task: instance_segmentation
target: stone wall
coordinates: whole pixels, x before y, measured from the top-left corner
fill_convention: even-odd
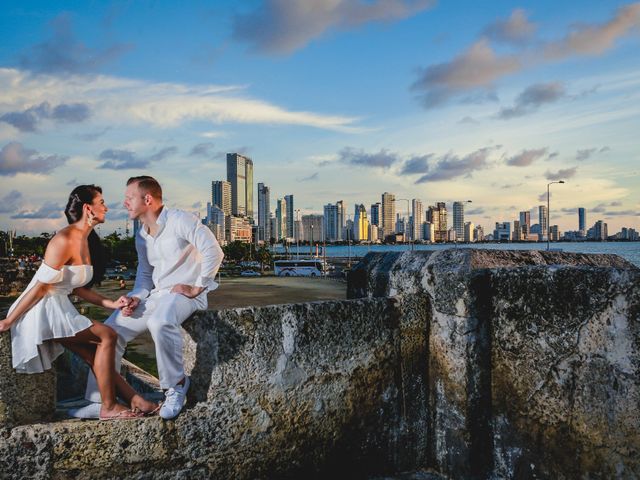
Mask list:
[[[640,271],[618,257],[540,252],[496,252],[460,249],[435,253],[423,252],[371,254],[352,271],[348,287],[349,300],[203,312],[185,323],[185,356],[192,379],[189,407],[174,421],[164,422],[158,418],[116,422],[74,421],[20,425],[6,423],[0,438],[0,478],[286,478],[367,477],[424,468],[455,478],[634,478],[639,476]],[[7,334],[0,336],[0,360],[7,358]],[[0,397],[0,409],[12,409],[11,393]],[[2,367],[0,380],[17,376]],[[53,384],[38,388],[53,392]]]

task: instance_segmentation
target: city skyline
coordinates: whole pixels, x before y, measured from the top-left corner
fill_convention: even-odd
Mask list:
[[[538,205],[546,205],[546,183],[562,179],[567,183],[551,187],[551,222],[563,231],[577,230],[577,208],[587,208],[587,228],[603,219],[611,232],[640,225],[640,156],[634,135],[640,125],[639,2],[492,2],[488,4],[395,0],[385,2],[317,1],[317,10],[302,8],[303,1],[266,1],[193,3],[187,8],[164,1],[148,5],[114,2],[71,5],[60,2],[5,2],[0,22],[3,33],[0,57],[0,228],[33,235],[64,227],[63,209],[69,192],[78,183],[100,184],[110,209],[104,231],[124,230],[126,213],[121,204],[126,178],[141,174],[155,175],[164,187],[167,205],[206,215],[213,180],[226,180],[226,153],[235,152],[254,161],[253,182],[269,186],[273,202],[292,194],[299,215],[322,214],[325,205],[343,200],[346,212],[380,202],[382,192],[392,192],[397,199],[420,199],[425,207],[446,201],[453,226],[453,201],[473,200],[464,207],[464,219],[492,231],[495,222],[517,221],[522,210],[537,218]],[[399,201],[395,210],[405,215],[406,205]]]

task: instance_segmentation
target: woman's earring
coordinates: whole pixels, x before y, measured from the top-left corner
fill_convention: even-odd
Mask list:
[[[87,222],[88,226],[91,227],[93,226],[94,219],[94,215],[90,212],[88,213]]]

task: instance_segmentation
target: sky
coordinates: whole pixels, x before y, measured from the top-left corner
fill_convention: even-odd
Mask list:
[[[588,225],[604,219],[611,235],[625,226],[640,229],[640,2],[608,1],[491,1],[373,0],[155,1],[3,1],[0,22],[0,229],[31,235],[54,231],[67,224],[62,213],[70,191],[78,184],[99,184],[111,209],[100,233],[125,232],[127,215],[122,206],[125,182],[131,175],[152,174],[163,186],[166,204],[205,216],[213,180],[226,179],[226,152],[240,152],[254,161],[254,179],[271,187],[271,204],[291,193],[301,214],[322,212],[323,205],[343,200],[352,214],[355,204],[379,203],[382,192],[394,193],[397,199],[421,199],[425,205],[469,199],[464,218],[491,231],[495,223],[517,220],[519,211],[532,210],[532,222],[538,222],[537,205],[546,204],[547,183],[564,179],[565,184],[551,184],[551,222],[564,231],[578,229],[577,207],[586,207]],[[399,200],[396,210],[405,211],[407,202]]]

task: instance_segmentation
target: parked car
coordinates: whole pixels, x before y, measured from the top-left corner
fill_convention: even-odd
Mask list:
[[[253,270],[245,270],[240,273],[241,276],[261,276],[261,273]]]

